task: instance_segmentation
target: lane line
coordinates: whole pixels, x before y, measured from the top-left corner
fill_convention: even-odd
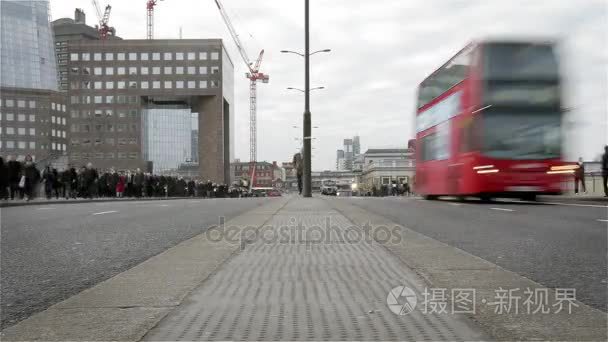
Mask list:
[[[608,222],[608,219],[599,219],[596,221],[603,222]]]
[[[91,214],[94,215],[101,215],[106,214],[119,212],[115,210],[111,210],[113,211],[107,211],[95,213]]]
[[[504,211],[511,212],[516,211],[512,209],[500,208],[499,208],[494,207],[489,209],[493,210]]]
[[[52,210],[57,208],[54,207],[44,207],[40,208],[35,209],[37,210]]]
[[[164,207],[169,207],[169,205],[167,204],[161,204],[157,206]]]
[[[608,205],[601,205],[581,204],[571,203],[551,202],[528,202],[531,203],[540,203],[545,204],[560,205],[569,206],[588,207],[607,208],[608,208]]]
[[[456,206],[462,206],[462,203],[448,203],[449,205]]]

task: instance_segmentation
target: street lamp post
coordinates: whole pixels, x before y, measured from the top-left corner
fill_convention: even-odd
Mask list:
[[[311,176],[311,130],[310,96],[310,86],[309,63],[310,58],[309,35],[309,0],[305,0],[305,49],[304,53],[305,63],[305,108],[303,116],[304,167],[303,182],[303,197],[312,197]]]

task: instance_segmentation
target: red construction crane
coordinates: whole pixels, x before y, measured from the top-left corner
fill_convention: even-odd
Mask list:
[[[147,39],[153,39],[154,33],[154,24],[153,20],[154,18],[154,7],[157,5],[158,1],[163,1],[161,0],[147,0],[146,6],[147,12]]]
[[[98,2],[96,0],[92,0],[92,2],[96,11],[97,16],[99,23],[97,28],[99,32],[100,39],[104,40],[107,39],[108,35],[111,31],[110,27],[108,25],[111,10],[111,6],[109,5],[106,6],[103,15],[100,9]]]
[[[269,79],[269,76],[259,71],[265,50],[261,50],[255,64],[251,62],[244,47],[241,42],[225,10],[219,1],[220,0],[215,0],[217,6],[228,29],[236,45],[239,52],[249,71],[246,76],[250,81],[250,162],[255,166],[255,162],[257,159],[257,81],[260,80],[264,83],[268,83]],[[254,180],[255,171],[255,167],[253,168],[251,180]]]

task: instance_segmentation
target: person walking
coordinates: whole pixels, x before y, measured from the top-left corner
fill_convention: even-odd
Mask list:
[[[575,194],[579,194],[579,182],[581,183],[582,187],[582,192],[586,193],[585,174],[584,164],[583,161],[582,157],[579,157],[578,163],[578,167],[575,171],[574,177],[575,181]]]
[[[602,156],[602,164],[601,162],[602,170],[602,175],[603,187],[605,196],[603,197],[608,197],[608,145],[606,145],[604,149],[604,153]]]
[[[145,179],[145,175],[143,173],[140,168],[137,168],[135,176],[133,181],[134,195],[136,198],[140,198],[142,195],[142,191]]]
[[[86,167],[84,181],[85,181],[86,193],[88,198],[92,198],[96,195],[97,189],[97,185],[98,175],[97,170],[93,168],[93,163],[89,162]]]
[[[302,194],[302,190],[303,186],[302,182],[303,172],[303,159],[301,153],[298,153],[294,154],[292,163],[294,168],[296,171],[297,180],[298,184],[298,190],[300,195]]]
[[[33,161],[32,156],[28,155],[25,160],[25,164],[22,172],[25,179],[23,189],[24,194],[26,197],[27,201],[32,200],[35,196],[35,191],[40,180],[40,173],[36,167],[35,163]]]
[[[8,184],[8,177],[7,170],[5,165],[4,160],[1,156],[0,158],[0,199],[4,200],[8,199],[8,194],[7,190]]]
[[[8,158],[7,167],[7,176],[10,195],[10,199],[12,200],[15,198],[15,194],[18,193],[20,199],[23,197],[23,190],[19,186],[22,174],[22,164],[18,161],[16,161],[14,156],[10,155]]]
[[[47,200],[50,200],[52,196],[52,192],[55,179],[49,164],[47,165],[44,170],[42,174],[42,180],[44,183],[44,189]]]
[[[125,176],[122,174],[118,176],[118,180],[115,187],[116,195],[117,198],[122,198],[125,190],[125,186],[126,180]]]

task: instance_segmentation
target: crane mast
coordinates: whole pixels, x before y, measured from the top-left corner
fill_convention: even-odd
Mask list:
[[[146,6],[147,16],[147,39],[153,39],[154,35],[154,8],[157,4],[159,0],[147,0]]]
[[[111,10],[111,6],[109,5],[106,6],[102,15],[101,11],[97,0],[92,0],[93,5],[96,11],[97,18],[99,23],[98,30],[101,40],[107,39],[108,35],[111,30],[108,24]]]
[[[238,35],[235,30],[227,13],[221,4],[219,0],[215,0],[215,2],[235,44],[241,56],[249,71],[246,76],[250,81],[250,161],[252,164],[252,182],[252,186],[255,173],[255,162],[257,159],[257,81],[260,80],[264,83],[268,83],[269,79],[269,76],[264,74],[259,71],[265,50],[262,49],[255,64],[251,62],[247,53]]]

